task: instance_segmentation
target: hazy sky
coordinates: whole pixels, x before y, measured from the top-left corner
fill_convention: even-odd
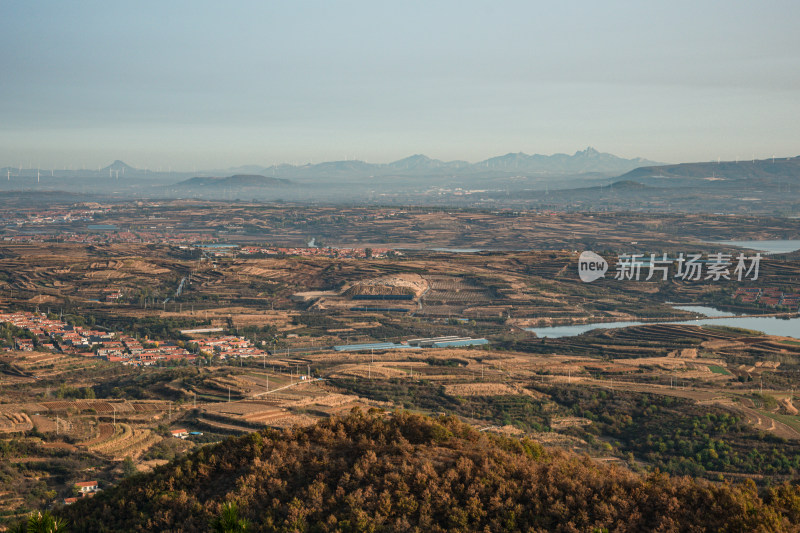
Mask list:
[[[124,2],[3,0],[0,21],[0,164],[51,167],[98,167],[118,158],[138,167],[186,169],[357,158],[382,163],[420,152],[436,158],[475,161],[509,152],[544,153],[573,152],[589,145],[624,157],[638,156],[669,162],[799,155],[800,143],[800,1],[532,1],[508,2],[258,1],[233,3],[192,1]]]

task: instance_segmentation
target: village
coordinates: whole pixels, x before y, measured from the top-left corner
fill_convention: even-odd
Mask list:
[[[323,257],[334,258],[359,259],[368,259],[372,258],[379,259],[388,257],[391,255],[401,255],[401,253],[388,248],[343,248],[321,247],[294,247],[290,248],[282,247],[242,247],[238,254],[245,256],[252,255],[277,256]]]
[[[734,294],[734,298],[743,303],[760,304],[765,306],[774,308],[779,307],[784,307],[790,310],[797,310],[800,303],[800,294],[796,293],[786,293],[778,289],[754,287],[755,288],[738,288]]]
[[[71,325],[57,318],[51,318],[43,313],[20,312],[16,313],[0,313],[0,323],[7,323],[28,333],[27,337],[18,336],[13,339],[14,346],[5,347],[5,351],[51,351],[85,357],[97,357],[111,362],[135,366],[149,366],[162,362],[166,363],[180,361],[194,363],[198,356],[212,357],[216,356],[221,360],[233,358],[262,357],[268,353],[256,347],[246,338],[234,336],[224,336],[212,338],[199,338],[191,343],[174,343],[148,339],[142,340],[116,332],[110,332]]]

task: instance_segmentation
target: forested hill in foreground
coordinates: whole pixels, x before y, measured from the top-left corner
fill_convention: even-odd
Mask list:
[[[532,441],[499,437],[480,432],[452,418],[434,419],[402,413],[393,415],[354,413],[344,418],[328,420],[311,427],[282,432],[265,430],[203,449],[146,474],[126,479],[121,485],[58,511],[75,531],[535,531],[797,531],[800,518],[800,490],[787,484],[759,495],[751,482],[738,486],[653,474],[640,476],[622,468],[603,465],[559,451],[547,451]]]

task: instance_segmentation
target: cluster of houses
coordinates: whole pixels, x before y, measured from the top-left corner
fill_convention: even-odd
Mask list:
[[[224,336],[222,337],[201,339],[197,341],[199,352],[211,355],[217,354],[222,359],[226,359],[230,357],[250,357],[265,356],[266,352],[253,346],[248,339],[236,336]]]
[[[160,362],[166,362],[180,360],[194,361],[197,355],[184,347],[173,343],[146,340],[142,342],[133,337],[113,332],[106,332],[70,325],[57,319],[51,319],[41,313],[18,312],[14,313],[0,313],[0,322],[8,323],[32,333],[36,341],[26,337],[14,338],[14,350],[33,351],[36,344],[41,349],[91,357],[98,357],[121,364],[139,366],[150,366]],[[209,356],[217,355],[221,359],[264,356],[268,353],[253,346],[248,339],[236,336],[225,336],[214,338],[203,338],[196,341],[199,353]]]
[[[125,335],[118,335],[115,341],[104,343],[95,350],[98,356],[112,362],[136,366],[150,366],[162,362],[167,362],[179,360],[186,360],[192,362],[196,359],[196,355],[184,348],[173,343],[149,342],[141,343],[138,339]]]
[[[298,256],[340,258],[362,259],[371,258],[384,258],[391,253],[398,254],[394,250],[387,248],[340,248],[306,247],[287,248],[281,247],[244,247],[239,250],[239,254],[243,255],[292,256]]]
[[[48,318],[46,314],[40,313],[19,312],[15,313],[0,313],[0,322],[7,323],[32,333],[36,340],[22,337],[14,339],[14,349],[32,352],[36,343],[40,350],[49,350],[82,355],[92,355],[91,346],[113,340],[113,334],[106,332],[78,326],[72,326],[60,320]]]
[[[734,295],[735,298],[744,303],[758,303],[770,307],[786,307],[796,311],[800,306],[800,294],[794,293],[785,293],[777,289],[747,288],[738,288]]]
[[[89,210],[53,210],[37,211],[36,213],[25,216],[7,220],[7,223],[19,226],[30,224],[37,225],[60,224],[85,221],[90,222],[94,220],[94,216],[99,210],[87,209]]]

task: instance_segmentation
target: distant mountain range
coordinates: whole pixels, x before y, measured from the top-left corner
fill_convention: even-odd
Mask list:
[[[646,165],[654,165],[659,164],[642,158],[624,159],[611,154],[599,152],[590,146],[585,149],[570,156],[566,154],[554,154],[549,156],[536,154],[532,155],[521,153],[511,153],[501,156],[492,158],[477,164],[479,167],[510,171],[515,171],[519,169],[546,172],[556,174],[611,173],[621,172],[623,168],[635,168]]]
[[[356,160],[334,161],[315,164],[295,165],[284,164],[269,166],[247,165],[234,168],[183,172],[134,168],[118,159],[106,167],[95,169],[46,169],[7,167],[0,170],[11,179],[20,177],[93,178],[104,178],[118,180],[135,178],[159,180],[170,179],[172,184],[181,179],[233,175],[255,175],[304,181],[314,181],[327,178],[346,179],[373,179],[383,177],[417,177],[424,178],[438,176],[506,177],[511,176],[574,176],[587,174],[618,175],[641,166],[659,165],[660,163],[640,158],[626,159],[588,147],[571,155],[558,153],[551,155],[511,153],[475,163],[463,161],[444,161],[417,154],[389,163],[377,164]]]
[[[268,167],[246,166],[215,172],[217,176],[229,171],[235,175],[226,178],[195,176],[177,183],[165,184],[165,194],[207,198],[221,191],[232,197],[253,198],[259,197],[338,200],[361,198],[377,198],[391,194],[434,192],[438,190],[510,190],[586,186],[652,162],[641,158],[626,159],[598,151],[590,147],[572,155],[556,154],[548,156],[512,153],[475,163],[463,161],[444,161],[417,154],[387,164],[374,164],[357,160],[335,161],[295,166],[286,164]]]
[[[640,158],[626,159],[588,147],[571,155],[563,154],[543,155],[537,154],[511,153],[474,163],[459,160],[453,161],[443,161],[418,154],[386,164],[375,164],[354,160],[329,162],[296,166],[283,164],[269,167],[240,167],[228,170],[235,172],[245,172],[300,180],[347,177],[352,178],[371,178],[395,176],[409,177],[418,176],[467,175],[502,176],[531,174],[536,175],[563,176],[596,173],[615,175],[646,165],[658,165],[659,163]]]
[[[239,200],[385,204],[465,205],[487,207],[509,206],[541,209],[682,211],[800,213],[800,157],[759,160],[661,164],[640,158],[626,159],[589,148],[571,154],[535,155],[511,153],[475,163],[463,161],[444,161],[417,154],[390,163],[374,164],[356,160],[336,161],[302,165],[245,166],[232,169],[183,172],[138,169],[118,160],[105,167],[94,170],[48,170],[9,168],[0,169],[7,179],[0,178],[0,189],[6,196],[11,191],[63,191],[86,196],[107,196],[117,198],[194,198],[212,200]]]

